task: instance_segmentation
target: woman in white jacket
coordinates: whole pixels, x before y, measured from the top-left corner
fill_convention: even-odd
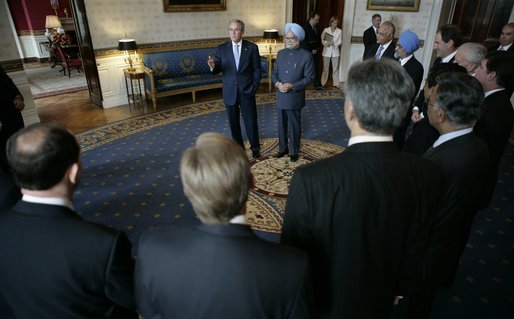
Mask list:
[[[324,29],[321,35],[322,43],[324,47],[322,54],[323,58],[323,70],[321,79],[321,83],[324,87],[327,81],[329,72],[330,64],[332,64],[332,79],[334,87],[339,88],[339,65],[340,47],[342,43],[342,30],[337,27],[339,20],[336,16],[332,16],[329,21],[329,27]]]

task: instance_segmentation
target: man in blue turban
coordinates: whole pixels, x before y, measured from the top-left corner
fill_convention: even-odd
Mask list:
[[[424,69],[421,63],[415,58],[414,53],[420,46],[420,41],[416,34],[407,28],[400,36],[395,48],[394,58],[399,59],[399,62],[412,79],[415,87],[416,95],[420,88],[423,77]],[[410,107],[404,117],[401,127],[395,132],[394,137],[395,142],[399,148],[403,148],[406,139],[412,130],[414,123],[411,122],[412,112],[420,112],[417,107],[411,110]]]
[[[293,23],[287,23],[285,26],[285,49],[278,51],[276,62],[272,74],[272,80],[275,85],[276,91],[276,102],[278,122],[279,152],[274,156],[280,158],[289,153],[291,162],[296,162],[299,158],[299,154],[301,130],[301,111],[305,104],[305,89],[314,80],[315,76],[314,64],[312,54],[308,51],[300,47],[300,43],[305,37],[305,31],[300,25]]]

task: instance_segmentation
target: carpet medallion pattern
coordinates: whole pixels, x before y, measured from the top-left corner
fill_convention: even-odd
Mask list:
[[[226,112],[222,100],[179,107],[130,119],[79,134],[77,138],[82,148],[83,171],[81,184],[75,193],[74,207],[86,220],[106,225],[124,231],[133,243],[137,243],[140,234],[147,229],[160,225],[188,225],[199,223],[187,199],[183,194],[178,165],[182,152],[194,144],[196,137],[202,133],[212,131],[229,135]],[[514,229],[512,225],[514,218],[514,147],[511,142],[507,147],[500,166],[498,183],[491,207],[477,214],[468,244],[453,287],[438,290],[431,318],[445,319],[456,318],[514,318]],[[258,235],[269,234],[272,239],[278,239],[286,203],[287,190],[294,170],[297,166],[342,152],[348,143],[349,131],[344,121],[343,98],[339,91],[307,91],[306,106],[302,112],[302,142],[299,162],[291,163],[288,156],[278,159],[271,157],[278,151],[277,140],[277,120],[273,93],[257,96],[257,107],[261,144],[261,158],[250,161],[256,182],[250,193],[247,208],[249,224],[257,231]]]
[[[183,194],[178,166],[182,152],[188,147],[193,145],[197,136],[204,132],[214,131],[229,135],[224,103],[220,100],[179,107],[133,118],[79,134],[77,138],[82,148],[82,157],[84,169],[81,184],[75,195],[77,209],[84,218],[126,231],[134,242],[145,229],[163,224],[198,223],[189,203]],[[308,92],[308,102],[303,114],[303,132],[300,157],[298,162],[293,163],[286,157],[278,159],[271,156],[278,151],[276,127],[277,120],[273,94],[257,95],[262,158],[251,161],[252,170],[256,178],[255,188],[251,190],[247,209],[248,221],[252,229],[273,233],[280,233],[287,192],[294,168],[305,163],[341,152],[347,140],[347,134],[342,113],[342,97],[340,91]],[[247,154],[251,160],[251,153],[247,144]]]
[[[247,221],[252,228],[257,230],[278,233],[280,232],[287,199],[288,190],[293,176],[294,169],[299,166],[321,158],[329,157],[341,152],[345,149],[336,145],[319,141],[307,140],[302,140],[300,149],[302,153],[297,162],[291,162],[288,156],[280,158],[274,158],[273,155],[278,150],[278,141],[275,137],[270,139],[261,139],[261,151],[264,156],[259,159],[251,161],[251,168],[255,178],[255,185],[249,196],[247,211]]]

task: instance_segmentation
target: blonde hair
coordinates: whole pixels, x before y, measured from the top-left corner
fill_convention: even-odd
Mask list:
[[[216,133],[204,133],[198,137],[195,146],[189,148],[184,152],[180,164],[181,177],[185,193],[192,205],[197,215],[203,223],[212,224],[227,223],[235,216],[240,214],[247,200],[252,178],[249,162],[245,152],[239,145],[224,135]]]

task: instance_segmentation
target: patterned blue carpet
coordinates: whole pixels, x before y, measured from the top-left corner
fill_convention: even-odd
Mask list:
[[[149,228],[165,224],[188,224],[199,223],[183,193],[178,168],[182,151],[193,144],[197,136],[204,132],[215,131],[228,135],[226,113],[221,100],[180,107],[131,119],[80,134],[77,137],[83,149],[82,158],[84,167],[81,184],[76,193],[74,202],[83,219],[107,225],[125,231],[134,244],[142,232]],[[439,293],[433,311],[433,318],[514,318],[514,229],[512,223],[514,216],[514,147],[512,141],[507,148],[501,164],[500,179],[492,206],[478,215],[454,286]],[[274,159],[269,156],[278,151],[276,138],[277,122],[272,94],[258,95],[259,126],[262,146],[260,159],[252,162],[252,168],[257,180],[257,187],[250,193],[248,221],[260,236],[270,240],[278,240],[289,182],[295,167],[304,163],[341,152],[347,144],[349,133],[343,118],[343,101],[340,91],[308,91],[308,100],[302,114],[302,155],[297,164],[291,163],[286,159]]]

